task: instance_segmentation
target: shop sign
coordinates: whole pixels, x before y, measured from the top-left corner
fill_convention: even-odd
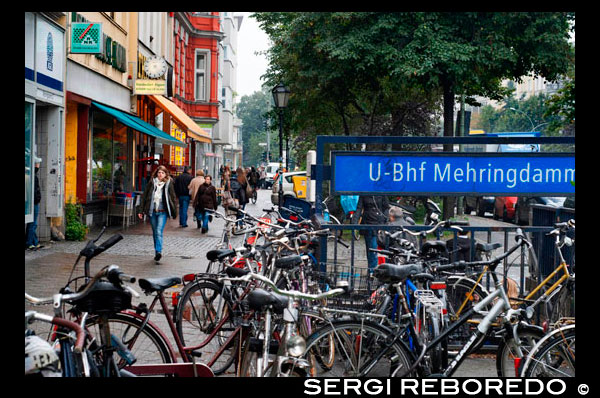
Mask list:
[[[134,95],[166,95],[166,80],[144,79],[136,79],[134,89]]]
[[[70,53],[98,54],[102,52],[102,23],[84,22],[73,22],[71,25],[71,46]]]
[[[554,153],[457,153],[453,154],[380,152],[334,152],[331,161],[332,185],[334,194],[383,194],[416,195],[425,193],[451,196],[476,195],[527,196],[531,195],[550,196],[575,195],[575,158],[573,154]]]
[[[63,91],[63,66],[65,54],[64,51],[64,32],[42,18],[38,17],[36,25],[35,56],[35,66],[36,82],[42,85],[58,91]]]

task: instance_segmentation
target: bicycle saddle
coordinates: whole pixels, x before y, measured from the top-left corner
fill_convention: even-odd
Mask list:
[[[250,271],[250,270],[234,267],[226,267],[225,269],[225,273],[230,277],[234,278],[241,277],[251,272]]]
[[[181,278],[177,277],[167,277],[165,278],[157,278],[139,279],[139,285],[144,291],[148,293],[157,291],[161,291],[181,283]]]
[[[235,250],[229,249],[219,249],[215,250],[211,250],[207,252],[206,256],[209,261],[220,261],[227,257],[232,256],[230,255],[235,255]]]
[[[423,267],[418,264],[412,264],[398,265],[389,263],[385,263],[379,265],[374,269],[373,274],[374,277],[385,283],[393,283],[402,281],[409,277],[413,275],[423,273]]]
[[[268,306],[272,306],[273,311],[279,314],[283,313],[283,311],[288,305],[288,298],[273,292],[269,292],[265,290],[261,289],[256,289],[248,294],[247,301],[250,308],[256,311],[264,311]]]
[[[300,255],[293,255],[284,257],[275,260],[275,267],[281,269],[290,269],[302,263],[302,259]]]
[[[485,243],[477,242],[476,245],[476,250],[482,251],[485,252],[490,252],[502,246],[502,244],[498,242],[494,243]]]

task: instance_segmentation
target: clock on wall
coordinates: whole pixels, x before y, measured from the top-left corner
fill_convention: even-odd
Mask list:
[[[144,63],[144,70],[147,76],[154,79],[159,78],[165,74],[167,70],[167,64],[164,58],[156,56],[148,57]]]

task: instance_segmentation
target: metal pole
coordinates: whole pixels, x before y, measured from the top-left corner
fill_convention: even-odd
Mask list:
[[[283,160],[283,142],[282,138],[283,120],[283,111],[281,108],[279,111],[279,161],[280,165],[279,182],[279,207],[281,208],[283,204],[282,200],[283,194],[283,189],[282,184],[283,176],[282,178],[283,170],[282,172],[283,166],[282,162]]]

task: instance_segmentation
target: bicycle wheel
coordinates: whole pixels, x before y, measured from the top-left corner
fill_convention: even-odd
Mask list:
[[[537,378],[546,377],[575,377],[575,326],[573,325],[558,329],[545,339],[541,341],[535,346],[527,360],[521,372],[521,377],[533,377]]]
[[[366,321],[354,321],[350,320],[333,322],[314,332],[307,340],[307,347],[303,356],[311,365],[309,370],[311,377],[342,377],[349,376],[372,377],[404,377],[415,360],[402,343],[398,341],[389,346],[390,338],[394,334],[391,330],[382,326]],[[329,347],[332,338],[335,346],[335,356],[332,367],[326,369],[317,361],[323,347]]]
[[[515,353],[516,351],[516,343],[513,336],[511,336],[501,340],[498,346],[496,357],[496,363],[497,373],[499,377],[515,377],[515,360],[517,357]],[[519,327],[517,332],[520,341],[520,345],[523,355],[522,360],[525,360],[536,343],[541,340],[545,334],[540,328],[534,327]]]
[[[255,204],[256,204],[257,200],[257,190],[255,190],[257,189],[253,190],[253,194],[251,198],[252,203]]]
[[[132,314],[121,312],[109,316],[108,321],[110,333],[127,347],[136,359],[135,365],[170,363],[176,362],[176,359],[172,357],[168,342],[165,339],[150,323],[143,325],[143,321],[139,318]],[[89,318],[86,324],[86,328],[93,340],[90,350],[94,350],[94,346],[100,342],[101,328],[98,315]],[[129,365],[116,351],[113,355],[115,361],[121,369]],[[135,336],[141,328],[139,335]]]
[[[446,282],[446,299],[448,314],[452,323],[478,303],[485,298],[488,294],[479,284],[475,285],[475,281],[468,279],[462,279],[458,276],[450,276]],[[451,343],[462,345],[472,336],[478,323],[472,323],[466,322],[460,326],[452,333],[448,336]],[[485,342],[485,336],[483,336],[478,343],[473,346],[472,351],[476,351]],[[491,305],[488,305],[482,310],[487,311],[491,309]],[[480,317],[476,314],[472,319],[476,320]]]
[[[203,360],[208,363],[215,360],[210,366],[216,376],[223,373],[234,363],[238,337],[234,338],[218,358],[213,358],[236,328],[230,301],[223,296],[221,286],[208,280],[202,280],[187,285],[183,290],[176,311],[176,326],[183,345],[188,346],[204,344],[202,348]],[[220,328],[219,325],[225,317],[227,318]]]

